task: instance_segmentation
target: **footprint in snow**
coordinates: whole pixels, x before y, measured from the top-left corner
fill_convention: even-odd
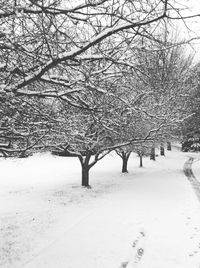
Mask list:
[[[119,268],[136,268],[138,263],[140,262],[144,254],[144,241],[143,241],[145,237],[146,236],[144,231],[140,231],[137,237],[132,243],[132,250],[130,258],[130,260],[125,262],[122,262]]]

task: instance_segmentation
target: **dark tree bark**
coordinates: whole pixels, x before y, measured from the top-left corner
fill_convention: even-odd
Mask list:
[[[89,171],[91,167],[89,164],[89,163],[91,156],[92,155],[88,155],[84,157],[80,156],[79,155],[80,164],[81,162],[82,172],[82,186],[89,188],[91,188],[91,186],[89,184]]]
[[[167,142],[167,150],[171,151],[171,142]]]
[[[150,160],[154,160],[155,162],[155,147],[152,147],[151,150],[150,156]]]
[[[122,152],[121,156],[122,160],[122,173],[128,173],[128,160],[130,156],[131,152]]]
[[[128,171],[127,167],[128,161],[128,159],[126,158],[122,158],[123,163],[122,164],[122,173],[127,173]]]
[[[82,186],[86,187],[90,187],[89,182],[89,167],[84,165],[82,167]]]
[[[165,156],[165,150],[163,145],[161,145],[160,148],[160,154],[161,156]]]
[[[120,150],[121,151],[116,150],[116,152],[120,157],[122,160],[122,173],[128,173],[128,166],[127,168],[128,164],[128,160],[130,156],[131,152],[129,150],[128,152]]]
[[[143,158],[142,154],[139,154],[140,162],[140,167],[143,167]]]

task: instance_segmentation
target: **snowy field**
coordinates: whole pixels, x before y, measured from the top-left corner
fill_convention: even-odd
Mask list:
[[[191,154],[197,159],[200,158],[199,154],[182,153],[175,149],[171,152],[166,151],[166,157],[157,157],[155,162],[144,158],[144,168],[139,168],[139,158],[133,155],[129,161],[129,174],[121,174],[121,159],[113,154],[108,156],[91,169],[90,180],[93,189],[83,189],[80,185],[80,164],[76,158],[68,158],[56,157],[49,154],[34,156],[26,159],[10,160],[0,160],[0,267],[7,268],[23,267],[28,268],[112,268],[125,267],[128,261],[127,268],[133,267],[150,268],[200,268],[200,204],[189,182],[182,171],[185,162]],[[196,177],[200,179],[200,161],[196,161],[193,166]]]

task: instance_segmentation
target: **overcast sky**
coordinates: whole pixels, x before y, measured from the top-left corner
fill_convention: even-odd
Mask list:
[[[199,17],[197,17],[190,19],[185,20],[187,27],[185,26],[184,22],[179,21],[177,24],[178,31],[179,37],[185,39],[196,38],[198,39],[194,39],[191,43],[191,46],[189,50],[192,52],[196,52],[196,54],[195,58],[198,62],[198,57],[200,61],[200,0],[183,0],[179,2],[181,2],[187,6],[188,8],[189,6],[189,10],[187,9],[184,11],[185,15],[190,15],[199,14]],[[183,8],[185,7],[183,6],[182,6]]]

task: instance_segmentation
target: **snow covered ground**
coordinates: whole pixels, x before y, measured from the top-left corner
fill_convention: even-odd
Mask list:
[[[27,159],[9,160],[0,160],[0,267],[7,268],[23,267],[28,268],[114,268],[125,267],[128,261],[127,268],[133,267],[150,268],[200,268],[200,204],[189,182],[183,173],[182,169],[185,162],[191,154],[175,150],[171,152],[166,151],[166,157],[157,157],[155,162],[144,158],[144,168],[139,168],[139,159],[133,155],[129,161],[129,174],[121,174],[121,159],[113,154],[108,156],[91,169],[90,180],[93,189],[83,189],[80,185],[80,164],[76,158],[65,158],[48,155],[36,155]],[[200,179],[200,161],[194,163],[194,175]],[[199,154],[192,154],[198,159]]]
[[[200,154],[198,153],[187,153],[190,154],[193,158],[194,156],[193,166],[192,164],[192,169],[194,173],[195,177],[199,178],[200,181]]]

